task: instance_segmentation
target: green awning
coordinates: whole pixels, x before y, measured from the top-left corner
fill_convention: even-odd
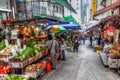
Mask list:
[[[72,12],[77,14],[77,13],[73,7],[69,4],[67,0],[51,0],[65,7],[71,11]]]
[[[68,22],[72,22],[74,24],[78,24],[76,20],[71,16],[66,16],[68,17],[64,17],[64,21]]]

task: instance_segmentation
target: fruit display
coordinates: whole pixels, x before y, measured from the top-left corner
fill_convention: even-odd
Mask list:
[[[120,52],[117,50],[113,50],[113,54],[117,57],[120,57]]]
[[[47,35],[43,35],[41,36],[37,36],[36,39],[39,40],[46,39],[47,37]]]
[[[12,70],[8,64],[2,64],[4,65],[0,65],[0,74],[7,74],[11,72]]]
[[[26,49],[22,51],[22,54],[18,54],[18,55],[14,57],[17,59],[24,60],[22,59],[28,58],[34,56],[38,56],[40,53],[38,49],[33,47],[34,48],[28,47]]]
[[[0,50],[4,49],[6,47],[4,42],[0,42]]]
[[[39,71],[39,69],[43,69],[45,66],[45,64],[43,63],[35,63],[37,64],[28,65],[30,66],[26,67],[25,72],[32,72],[30,73],[35,72]]]
[[[30,66],[26,67],[25,72],[33,73],[38,71],[38,70],[35,64],[31,64],[33,65],[28,65]]]
[[[44,66],[44,64],[42,63],[37,63],[36,66],[38,68],[43,68]]]
[[[26,78],[16,74],[12,74],[14,75],[10,75],[6,76],[6,80],[28,80]]]

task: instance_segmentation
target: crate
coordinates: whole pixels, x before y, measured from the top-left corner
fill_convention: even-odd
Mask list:
[[[109,56],[108,58],[108,62],[109,68],[116,68],[114,69],[119,68],[120,68],[120,59],[114,58],[114,56]]]
[[[29,72],[25,72],[25,75],[27,75],[31,78],[37,78],[43,71],[41,68],[40,70],[36,72],[31,72],[33,73]]]
[[[11,62],[8,64],[12,67],[10,68],[23,68],[28,65],[29,65],[29,61],[27,60],[24,61],[20,62],[22,61],[18,62]]]

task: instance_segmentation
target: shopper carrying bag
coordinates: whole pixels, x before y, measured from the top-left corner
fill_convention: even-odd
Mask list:
[[[48,41],[46,43],[47,47],[48,45],[48,50],[51,58],[51,62],[53,67],[51,68],[56,69],[56,53],[57,55],[56,51],[56,47],[58,47],[58,45],[57,41],[53,39],[53,36],[49,34],[48,37]]]

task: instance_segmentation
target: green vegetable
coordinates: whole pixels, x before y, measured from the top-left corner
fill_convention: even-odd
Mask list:
[[[6,47],[4,42],[0,42],[0,50],[4,49]]]
[[[14,74],[12,75],[6,76],[6,79],[9,80],[26,80],[26,78],[16,74]]]
[[[38,49],[33,47],[34,48],[28,47],[22,52],[23,53],[16,56],[14,57],[17,59],[24,60],[22,59],[28,58],[34,56],[38,56],[40,52],[39,51]]]
[[[35,39],[31,39],[27,41],[26,44],[27,47],[34,47],[35,46],[37,42],[36,43]]]

